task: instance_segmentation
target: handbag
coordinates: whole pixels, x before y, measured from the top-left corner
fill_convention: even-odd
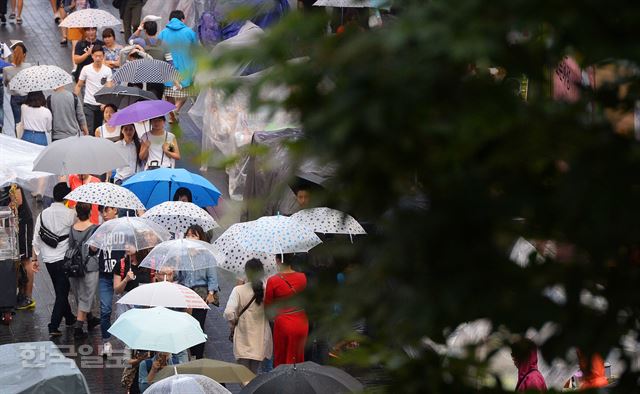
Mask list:
[[[56,234],[51,231],[44,225],[43,220],[42,213],[40,219],[40,229],[38,233],[41,240],[48,246],[55,249],[59,243],[67,239],[69,235],[60,236]]]
[[[127,366],[127,367],[123,369],[121,380],[121,386],[126,389],[128,390],[131,386],[132,385],[135,378],[136,370],[136,369],[138,369],[131,366]]]
[[[238,323],[240,318],[242,315],[249,307],[255,300],[256,296],[255,297],[255,293],[251,299],[241,311],[236,319],[233,320],[231,324],[229,338],[228,336],[229,341],[233,342],[235,329]]]

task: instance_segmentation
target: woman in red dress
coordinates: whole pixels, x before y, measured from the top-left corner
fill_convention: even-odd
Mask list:
[[[295,306],[277,305],[277,314],[275,318],[273,333],[274,353],[273,367],[283,364],[304,363],[304,349],[308,333],[308,321],[304,309]],[[287,299],[303,291],[306,287],[307,280],[305,274],[292,270],[290,263],[291,255],[284,254],[284,262],[279,254],[275,257],[279,268],[279,273],[270,277],[267,282],[264,303],[267,308],[273,304],[281,304]]]

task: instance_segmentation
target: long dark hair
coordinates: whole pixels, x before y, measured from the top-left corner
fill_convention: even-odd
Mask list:
[[[34,108],[44,107],[46,104],[46,99],[42,91],[33,91],[28,93],[26,98],[25,103],[28,106]]]
[[[124,141],[124,137],[123,128],[127,126],[131,126],[134,128],[133,141],[135,145],[136,149],[136,156],[139,157],[140,150],[141,146],[141,143],[136,130],[134,124],[127,124],[129,125],[125,125],[121,126],[120,133],[120,139]]]
[[[255,301],[258,306],[263,302],[264,298],[264,288],[262,280],[264,276],[264,268],[263,263],[258,259],[254,258],[249,260],[248,260],[245,266],[245,272],[248,278],[251,282],[251,286],[255,296]]]

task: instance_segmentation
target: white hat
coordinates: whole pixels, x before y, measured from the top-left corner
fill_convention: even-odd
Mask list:
[[[8,58],[12,53],[11,49],[3,42],[0,42],[0,58]]]
[[[148,15],[144,17],[142,21],[143,23],[149,21],[158,21],[162,19],[161,17],[153,15]]]

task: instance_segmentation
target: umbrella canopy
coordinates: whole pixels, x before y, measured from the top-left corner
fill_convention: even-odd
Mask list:
[[[208,377],[200,375],[182,374],[178,374],[158,381],[150,386],[144,391],[150,394],[179,394],[187,393],[192,394],[231,394],[231,392],[214,380]],[[173,370],[170,366],[162,370]]]
[[[43,150],[34,161],[33,171],[41,171],[59,175],[82,174],[101,174],[117,168],[126,166],[128,164],[117,145],[107,139],[88,136],[77,136],[54,141]]]
[[[42,91],[55,89],[73,82],[72,76],[68,73],[59,67],[51,65],[42,65],[29,67],[19,72],[9,83],[9,89],[26,93],[34,91]]]
[[[70,28],[79,28],[94,27],[98,28],[102,27],[113,26],[121,24],[121,21],[114,16],[109,12],[97,9],[87,9],[83,10],[79,10],[71,13],[60,23],[59,27]]]
[[[264,266],[266,276],[272,275],[278,272],[274,255],[261,252],[255,252],[244,249],[238,242],[238,236],[244,229],[247,223],[237,223],[228,228],[224,233],[212,243],[219,251],[225,255],[225,260],[218,265],[222,269],[232,272],[240,277],[244,277],[245,273],[244,268],[247,261],[254,258],[260,259]]]
[[[156,246],[144,259],[140,265],[142,267],[151,268],[158,271],[167,268],[176,271],[194,271],[204,269],[212,269],[218,265],[218,262],[222,261],[224,257],[220,252],[209,243],[198,240],[188,239],[183,238],[181,239],[165,241]],[[210,273],[215,276],[215,269]]]
[[[130,190],[139,197],[145,206],[149,209],[163,202],[172,200],[175,193],[180,187],[184,187],[190,190],[192,194],[193,203],[200,207],[213,206],[217,205],[218,199],[222,193],[209,181],[206,178],[183,169],[160,168],[158,169],[136,173],[121,185]]]
[[[45,147],[25,141],[0,133],[0,188],[15,183],[27,190],[38,192],[44,195],[50,195],[53,188],[57,181],[56,176],[46,172],[38,172],[32,171],[34,160]]]
[[[292,215],[291,218],[306,226],[315,232],[329,234],[347,234],[351,235],[362,234],[366,234],[366,232],[360,224],[351,216],[340,211],[324,207],[302,210]]]
[[[176,109],[175,105],[163,100],[147,100],[137,102],[113,114],[108,123],[111,126],[120,126],[148,120],[158,117],[163,116]]]
[[[115,184],[103,182],[93,183],[80,186],[67,195],[64,199],[77,202],[82,202],[110,207],[138,210],[145,209],[143,204],[131,191]]]
[[[312,5],[317,6],[331,7],[354,8],[388,8],[391,2],[392,1],[386,0],[318,0]]]
[[[246,222],[237,235],[239,245],[246,250],[274,254],[306,252],[322,242],[320,239],[312,230],[289,217],[278,215],[276,216],[266,216],[250,222]]]
[[[178,353],[197,344],[205,342],[207,337],[202,330],[197,320],[187,313],[173,311],[160,306],[146,309],[137,308],[126,311],[109,328],[108,332],[120,339],[130,348],[161,352]]]
[[[157,100],[157,97],[151,92],[143,90],[137,87],[132,87],[116,85],[111,87],[102,87],[94,96],[97,102],[103,104],[111,104],[120,109],[128,106],[138,101],[151,100]]]
[[[176,233],[186,234],[188,227],[194,224],[200,225],[205,232],[220,227],[207,211],[192,203],[180,201],[168,201],[153,207],[146,212],[143,217],[155,222],[172,233]]]
[[[207,376],[217,382],[227,384],[244,383],[252,380],[256,375],[243,365],[218,360],[206,359],[199,359],[197,360],[175,366],[175,368],[166,368],[160,371],[156,376],[155,381],[159,381],[172,375],[176,372],[180,374],[191,374]]]
[[[171,64],[165,61],[153,59],[143,59],[131,61],[126,63],[115,72],[113,76],[113,81],[117,82],[138,83],[162,83],[176,81],[181,79],[177,69]]]
[[[312,362],[304,362],[299,364],[283,364],[268,373],[259,375],[248,384],[241,392],[241,394],[264,394],[268,393],[291,394],[341,393],[360,392],[365,388],[360,382],[345,372],[337,368],[319,365]]]
[[[135,288],[124,295],[117,303],[122,304],[148,306],[160,306],[170,308],[182,308],[211,309],[198,294],[190,288],[174,283],[166,281],[140,285]]]
[[[102,224],[87,241],[87,244],[102,250],[135,251],[151,248],[162,242],[171,239],[170,234],[160,226],[146,219],[135,217],[123,217],[110,220]]]

